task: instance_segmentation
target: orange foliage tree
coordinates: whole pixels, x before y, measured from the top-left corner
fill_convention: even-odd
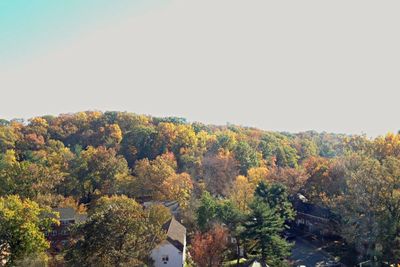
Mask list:
[[[229,151],[221,151],[216,155],[207,155],[203,160],[204,176],[204,180],[206,184],[207,190],[211,192],[214,195],[227,195],[232,184],[239,173],[238,166],[237,162]]]
[[[191,255],[193,259],[197,266],[202,267],[216,267],[221,266],[224,259],[225,253],[227,249],[228,235],[226,229],[220,225],[215,225],[211,230],[205,233],[197,232],[194,237],[192,242],[192,246],[190,250]]]

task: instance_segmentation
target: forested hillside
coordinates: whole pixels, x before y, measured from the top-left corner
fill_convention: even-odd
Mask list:
[[[115,200],[122,207],[130,201],[139,202],[144,199],[159,200],[178,200],[183,211],[182,219],[193,242],[192,255],[195,262],[200,249],[199,245],[206,234],[220,234],[225,231],[234,236],[238,225],[229,225],[231,218],[224,222],[224,217],[217,211],[234,209],[242,217],[264,213],[263,209],[279,210],[284,220],[293,219],[293,209],[284,210],[281,204],[299,194],[303,195],[309,202],[329,208],[337,214],[340,222],[339,232],[350,246],[356,251],[361,259],[375,258],[391,262],[398,260],[400,253],[400,135],[391,134],[371,140],[363,136],[310,132],[295,133],[273,132],[233,125],[217,126],[198,123],[188,123],[185,119],[172,117],[160,118],[123,112],[105,112],[89,111],[80,113],[37,117],[27,120],[0,120],[0,214],[6,214],[7,202],[34,205],[38,210],[71,205],[77,210],[84,209],[94,214],[107,201]],[[260,207],[253,198],[268,199],[266,193],[280,189],[284,191],[285,201]],[[287,255],[287,248],[278,241],[282,248],[282,255],[266,259],[276,267]],[[245,244],[257,239],[250,230],[236,235],[238,240],[243,239]],[[23,250],[18,254],[14,244],[9,244],[11,253],[15,253],[15,259],[36,251]],[[68,252],[71,258],[88,257],[75,251]],[[211,220],[224,226],[222,230],[210,224]],[[5,230],[4,225],[10,223],[3,220],[0,224],[0,232]],[[137,255],[136,262],[146,262],[142,255]],[[0,234],[0,242],[9,242],[5,236]],[[246,229],[257,227],[244,223]],[[138,214],[138,209],[131,209],[132,214]],[[285,223],[277,219],[276,225]],[[38,231],[44,231],[42,226],[38,226]],[[47,247],[44,243],[38,249]],[[262,250],[259,257],[265,257]],[[120,194],[128,197],[121,199]]]

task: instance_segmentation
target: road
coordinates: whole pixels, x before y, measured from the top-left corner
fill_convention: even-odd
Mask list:
[[[292,256],[290,257],[293,261],[294,262],[294,266],[304,265],[308,267],[313,267],[317,266],[317,263],[330,260],[329,255],[324,252],[322,252],[319,248],[314,246],[307,241],[299,237],[295,239],[295,244],[292,250]]]

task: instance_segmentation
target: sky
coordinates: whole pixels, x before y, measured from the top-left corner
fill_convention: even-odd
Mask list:
[[[399,11],[400,1],[339,0],[333,1],[198,0],[74,0],[64,1],[42,0],[0,0],[0,118],[30,118],[35,116],[91,110],[117,110],[157,116],[178,116],[210,124],[222,124],[231,123],[271,130],[295,132],[311,130],[374,136],[399,131],[400,62]]]

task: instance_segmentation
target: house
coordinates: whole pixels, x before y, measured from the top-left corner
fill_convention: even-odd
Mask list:
[[[151,253],[151,257],[154,261],[154,267],[183,267],[185,263],[186,241],[186,228],[174,218],[173,218],[163,225],[163,228],[166,232],[167,237],[164,241],[160,243],[157,247],[153,249]]]
[[[55,252],[59,251],[68,244],[70,235],[70,231],[69,227],[74,224],[83,222],[87,219],[87,215],[78,213],[71,207],[64,208],[57,208],[52,210],[59,213],[59,217],[60,225],[53,225],[51,232],[47,233],[47,237],[51,244],[51,250]]]
[[[262,266],[260,262],[256,259],[252,259],[254,260],[251,260],[243,264],[244,267],[260,267]],[[266,267],[269,267],[267,264]]]
[[[294,203],[294,207],[296,211],[295,226],[300,230],[310,233],[322,236],[336,236],[338,223],[337,222],[337,216],[330,209],[317,205],[306,202],[304,199],[299,199]]]
[[[8,259],[10,255],[10,248],[9,244],[5,243],[1,243],[3,244],[0,244],[0,266],[6,266]]]

